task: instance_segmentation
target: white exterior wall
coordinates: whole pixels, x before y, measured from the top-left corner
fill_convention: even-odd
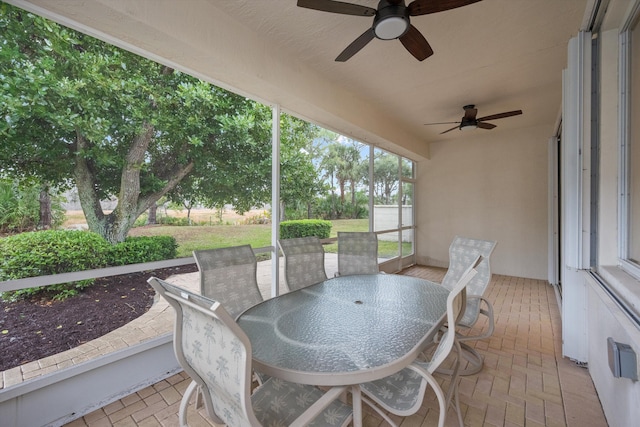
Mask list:
[[[547,180],[547,142],[554,130],[544,127],[500,132],[479,129],[469,132],[460,132],[460,139],[453,141],[432,143],[430,147],[431,159],[419,163],[416,200],[417,212],[417,261],[421,264],[444,266],[448,265],[448,248],[455,235],[498,241],[491,260],[493,273],[547,280]]]
[[[636,354],[640,356],[640,331],[604,290],[601,285],[585,273],[585,279],[587,290],[588,333],[589,337],[588,358],[589,371],[592,378],[602,405],[609,427],[638,425],[640,418],[640,382],[625,378],[614,378],[608,363],[607,337],[611,337],[617,342],[630,345]]]

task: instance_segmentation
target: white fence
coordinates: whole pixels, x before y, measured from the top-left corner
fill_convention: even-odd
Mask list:
[[[398,206],[386,205],[374,205],[374,231],[388,230],[399,228],[399,211]],[[403,225],[406,226],[412,225],[413,221],[413,207],[409,205],[402,207],[402,213]],[[398,241],[398,232],[388,233],[378,234],[378,239],[386,241]],[[413,242],[413,230],[404,230],[402,233],[402,242]]]

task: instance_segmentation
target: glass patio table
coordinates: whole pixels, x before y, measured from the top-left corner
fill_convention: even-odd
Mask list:
[[[438,284],[413,277],[390,274],[340,276],[264,301],[246,310],[237,321],[251,341],[253,356],[253,368],[262,373],[288,381],[319,386],[351,386],[354,411],[354,426],[360,426],[362,417],[361,398],[359,384],[388,376],[408,366],[432,340],[445,319],[448,290]]]

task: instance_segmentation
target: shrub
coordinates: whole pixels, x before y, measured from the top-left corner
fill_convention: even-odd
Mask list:
[[[48,231],[24,233],[0,239],[0,281],[94,269],[110,266],[133,264],[175,258],[177,251],[177,243],[172,236],[130,237],[122,243],[112,246],[98,234],[86,231]],[[79,290],[92,284],[94,280],[83,281],[52,285],[45,288],[39,287],[7,292],[3,292],[0,296],[3,300],[11,301],[32,296],[40,292],[53,293],[53,299],[63,299],[77,294]]]
[[[111,247],[100,235],[90,232],[80,231],[49,230],[45,231],[23,233],[0,240],[0,280],[6,280],[56,274],[105,267],[107,254]],[[2,293],[2,300],[14,300],[31,296],[45,289],[55,293],[54,298],[59,299],[76,294],[78,289],[84,288],[92,284],[91,280],[77,282],[52,285],[45,288],[30,288]]]
[[[177,217],[162,216],[157,218],[157,224],[173,226],[186,226],[190,225],[189,223],[189,219],[184,217],[177,218]]]
[[[141,236],[139,237],[127,237],[125,241],[111,247],[109,251],[108,260],[108,264],[114,266],[141,263],[176,258],[178,244],[173,236]]]
[[[332,225],[330,221],[320,220],[292,220],[290,221],[284,221],[280,223],[280,236],[282,239],[302,237],[312,236],[316,236],[321,239],[329,238]]]
[[[0,232],[7,233],[13,233],[36,229],[40,219],[40,207],[39,203],[40,189],[38,185],[21,183],[10,180],[0,180]],[[65,212],[61,205],[62,197],[53,195],[51,199],[52,228],[58,228],[64,221],[64,216]]]
[[[269,210],[264,210],[261,214],[253,215],[245,218],[241,220],[237,221],[237,224],[242,225],[271,224],[271,214]]]

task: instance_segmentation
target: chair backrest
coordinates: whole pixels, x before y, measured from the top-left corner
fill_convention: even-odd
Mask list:
[[[176,312],[176,320],[174,330],[174,348],[178,361],[187,374],[201,387],[207,413],[214,422],[234,426],[256,426],[260,425],[253,411],[250,394],[251,384],[251,365],[252,351],[249,339],[219,302],[193,293],[157,278],[150,278],[148,281],[160,295],[166,299]]]
[[[338,232],[338,274],[342,276],[346,275],[365,274],[376,274],[379,272],[378,261],[378,242],[377,235],[373,232]]]
[[[284,256],[284,261],[285,277],[287,285],[290,291],[296,290],[317,283],[327,280],[324,263],[325,261],[325,253],[319,238],[315,237],[301,237],[303,238],[280,239],[278,244]]]
[[[206,250],[192,251],[200,273],[200,289],[203,296],[220,301],[234,318],[253,305],[263,301],[257,282],[257,261],[254,253],[249,244],[240,246]]]
[[[481,257],[477,256],[470,264],[466,270],[462,272],[457,282],[453,285],[447,298],[447,329],[441,338],[438,345],[431,359],[428,370],[431,374],[441,365],[453,348],[455,337],[455,327],[457,319],[460,317],[466,306],[466,292],[469,284],[477,275],[477,271],[474,267]]]
[[[471,296],[482,296],[491,280],[490,257],[497,243],[496,241],[482,240],[456,236],[451,243],[449,250],[449,267],[445,276],[441,284],[451,290],[467,267],[479,254],[482,258],[481,262],[476,266],[477,274],[467,286],[467,293]],[[477,320],[480,308],[480,300],[476,298],[469,298],[467,301],[467,307],[463,316],[459,323],[468,326],[473,325]]]

